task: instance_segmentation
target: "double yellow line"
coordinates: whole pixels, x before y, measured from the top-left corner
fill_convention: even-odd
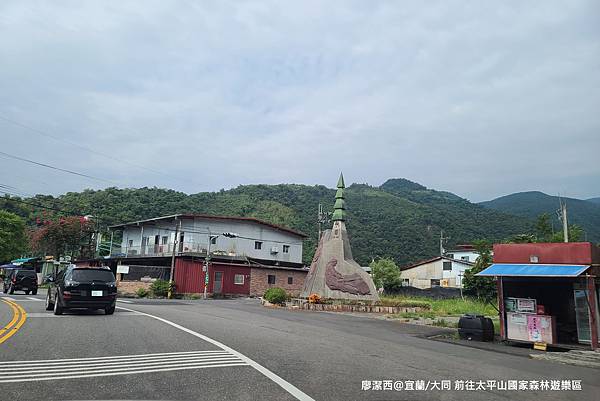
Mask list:
[[[7,325],[0,329],[0,345],[7,340],[18,331],[25,322],[27,317],[25,310],[18,304],[12,301],[2,299],[2,301],[9,305],[12,309],[13,313],[12,319]]]

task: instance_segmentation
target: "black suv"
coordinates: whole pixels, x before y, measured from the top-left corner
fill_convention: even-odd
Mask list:
[[[103,309],[107,315],[113,314],[115,310],[117,290],[115,277],[108,267],[80,267],[72,265],[52,276],[48,276],[44,279],[51,285],[48,289],[46,300],[46,310],[53,310],[55,315],[61,315],[65,309]]]
[[[16,291],[24,291],[27,295],[31,293],[36,296],[38,288],[38,280],[36,272],[30,269],[10,269],[3,282],[3,292],[6,293],[12,294]]]

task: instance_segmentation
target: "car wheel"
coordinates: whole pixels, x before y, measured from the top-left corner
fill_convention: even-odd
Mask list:
[[[54,304],[54,315],[62,315],[63,311],[63,307],[61,306],[59,301],[58,294],[57,295]]]
[[[12,283],[9,287],[8,292],[9,294],[13,294],[14,293],[14,289]]]
[[[26,290],[28,291],[24,291],[26,295],[29,295],[30,294],[30,290]]]
[[[111,315],[113,314],[115,310],[115,306],[113,306],[105,308],[105,314],[107,315]]]
[[[32,295],[37,295],[37,289],[33,290],[31,292]]]
[[[50,300],[50,291],[48,291],[46,299],[46,310],[48,311],[53,310],[54,305]]]

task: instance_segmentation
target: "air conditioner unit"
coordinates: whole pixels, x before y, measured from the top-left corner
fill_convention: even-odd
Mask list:
[[[271,254],[277,254],[279,251],[278,247],[272,247],[271,250]]]

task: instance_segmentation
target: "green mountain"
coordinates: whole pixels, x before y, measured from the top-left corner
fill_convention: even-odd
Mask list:
[[[400,265],[438,255],[440,230],[450,237],[447,247],[480,239],[500,240],[512,235],[531,231],[532,220],[512,216],[471,203],[451,193],[436,191],[404,179],[393,179],[378,187],[354,183],[345,192],[348,211],[347,225],[355,259],[364,266],[377,257],[393,257]],[[322,203],[325,210],[333,210],[335,190],[320,186],[282,184],[278,185],[248,185],[225,191],[200,193],[189,195],[171,190],[156,188],[88,190],[78,193],[72,192],[56,197],[41,195],[18,202],[0,198],[0,208],[12,211],[28,219],[30,224],[48,218],[47,214],[69,214],[98,216],[102,226],[178,213],[199,213],[255,217],[277,224],[288,226],[306,233],[309,237],[305,244],[304,261],[310,262],[316,245],[318,204]],[[57,210],[44,210],[41,206]]]
[[[592,198],[586,199],[587,202],[591,202],[596,204],[600,204],[600,197],[594,197],[596,198]]]
[[[549,195],[538,191],[516,193],[498,198],[493,200],[479,203],[484,207],[495,210],[515,215],[533,218],[543,213],[548,213],[551,217],[552,223],[556,230],[560,230],[562,226],[558,218],[557,212],[560,206],[558,197]],[[570,224],[575,224],[581,227],[584,231],[588,241],[596,242],[600,242],[600,203],[596,203],[592,200],[583,200],[572,198],[561,198],[567,203],[568,220]]]

